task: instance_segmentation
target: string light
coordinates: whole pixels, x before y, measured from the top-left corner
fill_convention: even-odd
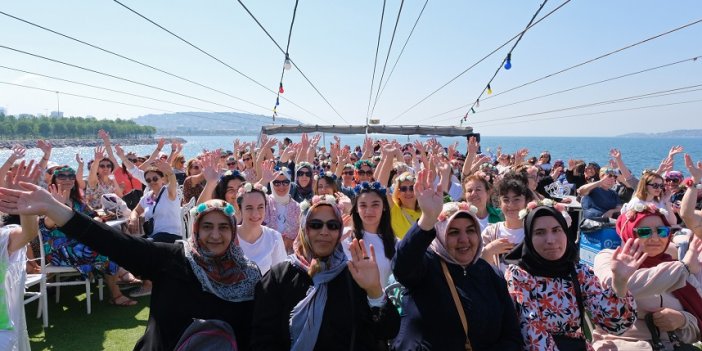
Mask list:
[[[511,53],[508,53],[505,62],[504,67],[506,70],[510,70],[512,66],[511,61]]]
[[[279,86],[279,93],[282,94],[284,93],[284,90],[282,82],[281,82]]]
[[[487,91],[488,95],[491,95],[492,93],[491,85],[489,83],[487,86]]]
[[[291,61],[290,60],[288,54],[286,54],[286,56],[284,64],[284,68],[286,71],[290,71],[292,67]]]

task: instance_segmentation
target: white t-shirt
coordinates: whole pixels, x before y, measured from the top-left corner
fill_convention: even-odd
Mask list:
[[[505,238],[515,246],[523,242],[524,238],[524,228],[510,229],[505,226],[504,222],[499,222],[497,223],[490,224],[482,231],[481,235],[484,247],[489,243],[495,240]],[[501,272],[505,272],[507,265],[504,261],[504,255],[500,255],[499,260],[499,268]],[[493,264],[493,260],[491,259],[487,261],[491,264]]]
[[[11,330],[0,330],[0,350],[17,351],[30,350],[29,342],[26,327],[23,298],[24,287],[26,276],[25,270],[26,252],[26,246],[10,254],[8,253],[9,236],[12,230],[20,227],[16,225],[9,225],[0,228],[0,268],[5,270],[5,278],[3,282],[4,295],[5,301],[0,301],[0,303],[6,303],[6,306],[0,306],[0,308],[8,308],[7,312],[13,327]]]
[[[255,262],[264,276],[271,266],[286,260],[287,255],[282,236],[279,232],[266,226],[262,226],[262,235],[253,243],[246,242],[242,237],[238,235],[239,241],[239,245],[243,251],[246,257]]]
[[[389,285],[389,278],[392,273],[391,266],[391,259],[388,259],[385,255],[384,245],[382,239],[379,234],[372,233],[364,231],[363,239],[366,251],[370,256],[370,245],[372,244],[374,248],[376,256],[376,261],[378,266],[381,283],[383,289]],[[343,249],[349,261],[351,260],[351,255],[349,247],[353,239],[353,234],[342,242]]]
[[[481,218],[477,216],[475,217],[478,218],[481,233],[489,224],[489,214],[482,218]]]
[[[145,221],[154,217],[154,229],[153,233],[158,233],[163,232],[175,235],[183,236],[180,215],[181,205],[181,200],[177,195],[175,200],[169,200],[167,185],[162,188],[162,194],[156,207],[155,217],[153,211],[156,199],[151,197],[153,193],[150,189],[142,196],[139,203],[144,210]]]

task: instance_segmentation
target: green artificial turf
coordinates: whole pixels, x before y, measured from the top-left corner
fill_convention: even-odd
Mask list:
[[[55,303],[55,296],[50,294],[48,302],[49,316],[49,328],[42,329],[42,318],[36,319],[37,302],[33,302],[25,306],[28,332],[32,350],[54,350],[58,351],[69,350],[132,350],[137,341],[143,334],[146,326],[149,310],[150,296],[137,298],[138,304],[130,307],[121,307],[110,305],[108,301],[110,297],[106,287],[104,301],[99,301],[97,290],[93,285],[92,304],[92,312],[89,316],[86,312],[85,292],[83,286],[61,287],[61,294],[59,304]]]

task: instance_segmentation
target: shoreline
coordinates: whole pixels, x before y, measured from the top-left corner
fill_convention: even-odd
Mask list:
[[[92,147],[100,145],[104,145],[102,139],[97,138],[95,139],[44,139],[49,142],[50,142],[53,148],[78,147]],[[139,138],[135,139],[111,139],[112,144],[119,144],[124,146],[145,145],[155,145],[159,142],[157,138]],[[0,140],[0,150],[10,150],[14,145],[18,144],[28,149],[36,148],[37,140],[35,139],[29,140],[23,139],[25,140]],[[175,137],[173,138],[166,138],[170,141],[176,141],[183,144],[187,143],[186,139]]]

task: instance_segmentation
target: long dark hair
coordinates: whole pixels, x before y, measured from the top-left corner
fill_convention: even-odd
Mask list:
[[[391,260],[395,253],[395,235],[391,225],[390,209],[387,197],[378,190],[370,188],[372,189],[361,189],[353,200],[353,205],[351,211],[354,230],[354,237],[359,240],[363,239],[363,232],[364,230],[362,220],[358,211],[358,201],[362,194],[367,193],[374,193],[381,199],[383,207],[378,229],[378,233],[382,240],[384,248],[384,255]]]
[[[213,194],[214,198],[226,201],[226,195],[228,183],[231,180],[239,180],[242,184],[246,182],[246,179],[237,171],[228,171],[222,176],[221,176],[214,190]]]
[[[74,184],[70,192],[70,198],[74,201],[85,205],[81,189],[80,188],[77,177],[74,179]],[[51,184],[56,185],[56,179],[57,175],[56,170],[52,175],[51,180]],[[71,166],[66,165],[62,165],[55,169],[59,170],[69,168],[72,170]]]

